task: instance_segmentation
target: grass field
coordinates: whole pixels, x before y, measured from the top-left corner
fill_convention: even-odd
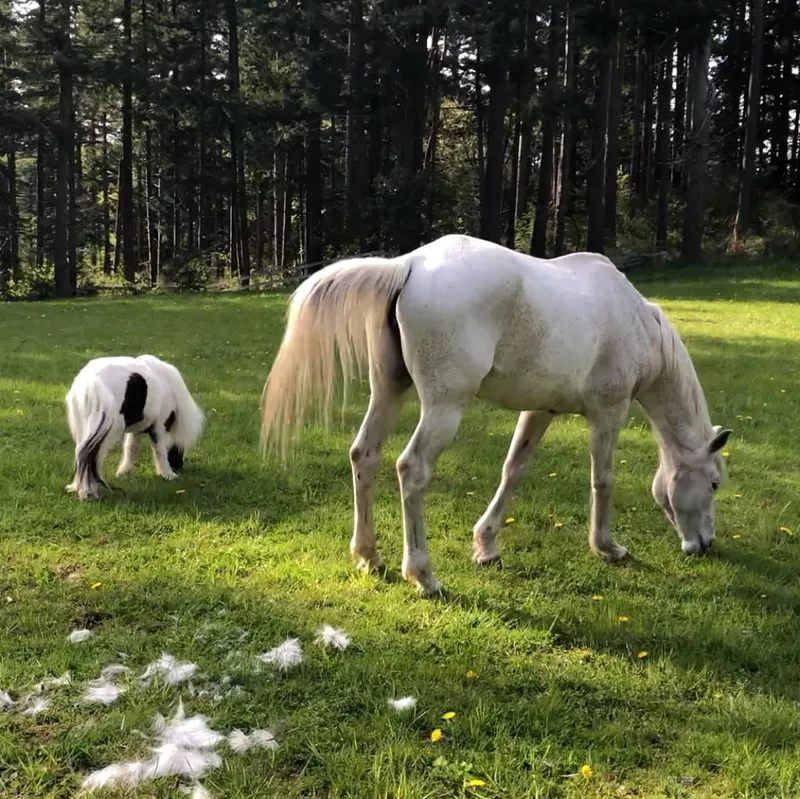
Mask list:
[[[736,429],[728,445],[730,480],[717,499],[717,549],[710,557],[688,560],[649,492],[657,458],[655,444],[639,409],[630,418],[616,454],[615,536],[635,556],[626,566],[605,566],[587,550],[588,454],[585,422],[567,417],[553,425],[511,511],[515,520],[500,535],[505,568],[480,571],[470,563],[470,529],[494,492],[516,416],[474,403],[454,445],[442,456],[426,507],[433,566],[449,592],[445,599],[426,602],[399,578],[402,538],[394,463],[416,421],[417,403],[410,401],[383,464],[375,517],[389,579],[356,574],[349,561],[352,503],[347,449],[360,420],[365,393],[331,434],[312,429],[286,472],[262,461],[257,450],[260,389],[282,333],[284,296],[159,297],[0,306],[0,689],[23,698],[35,682],[70,670],[74,684],[51,690],[52,707],[35,717],[0,710],[0,797],[72,798],[87,772],[143,753],[152,716],[171,712],[182,695],[188,713],[205,713],[213,729],[276,727],[279,750],[233,755],[202,781],[215,797],[427,797],[797,797],[800,793],[800,524],[798,501],[800,406],[800,282],[774,270],[752,279],[740,270],[723,269],[639,282],[642,292],[661,302],[692,353],[715,421]],[[72,450],[62,400],[73,376],[90,356],[156,353],[177,364],[209,418],[208,429],[177,484],[158,480],[145,448],[133,478],[114,480],[117,452],[106,469],[115,491],[96,504],[81,504],[63,491],[71,470]],[[211,682],[228,676],[245,691],[216,703],[179,687],[134,685],[111,707],[85,707],[77,699],[102,666],[125,659],[135,675],[163,651],[196,663]],[[305,663],[281,675],[254,658],[289,636],[301,638]],[[322,623],[344,628],[354,639],[346,652],[329,652],[313,642]],[[136,790],[139,797],[179,797],[176,781],[163,780]],[[387,706],[388,697],[418,696],[417,710],[400,716]],[[87,625],[97,634],[82,644],[65,640],[71,628]]]

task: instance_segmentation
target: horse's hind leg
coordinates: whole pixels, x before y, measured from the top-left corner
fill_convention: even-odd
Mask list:
[[[350,449],[354,500],[354,526],[350,550],[359,570],[368,571],[382,571],[384,566],[377,547],[373,521],[374,487],[380,463],[381,451],[385,440],[394,430],[405,392],[411,386],[411,379],[406,369],[398,343],[387,329],[378,333],[370,349],[370,376],[371,394],[368,409],[358,433]]]
[[[628,413],[630,403],[624,402],[596,413],[587,414],[591,432],[591,475],[592,485],[591,508],[591,520],[589,540],[591,550],[608,562],[619,561],[627,555],[627,549],[613,541],[610,528],[611,512],[611,499],[613,484],[613,458],[617,440]]]
[[[369,406],[359,431],[350,450],[354,499],[354,530],[349,549],[360,571],[383,571],[384,564],[378,551],[373,522],[374,486],[379,467],[382,447],[387,437],[393,431],[402,402],[403,391],[399,385],[388,385],[382,380],[374,380]]]
[[[480,565],[487,565],[500,560],[500,553],[496,544],[496,539],[512,495],[527,471],[532,456],[554,417],[550,411],[539,411],[535,412],[524,412],[520,415],[510,447],[503,466],[501,482],[492,501],[473,529],[473,560]]]

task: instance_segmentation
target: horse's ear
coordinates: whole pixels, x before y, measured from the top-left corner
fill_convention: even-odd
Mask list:
[[[718,425],[713,426],[714,437],[709,445],[709,452],[713,453],[718,451],[724,447],[733,431],[730,429],[724,429]]]

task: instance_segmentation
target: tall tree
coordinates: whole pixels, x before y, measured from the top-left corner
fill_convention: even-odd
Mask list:
[[[123,271],[125,279],[132,283],[136,277],[136,266],[134,220],[133,153],[133,114],[132,91],[133,72],[132,49],[132,15],[131,0],[123,0],[123,10],[122,19],[124,52],[122,74],[122,151],[120,167],[119,194],[119,215],[121,227]]]
[[[307,262],[313,264],[321,262],[323,258],[322,225],[322,195],[321,130],[319,56],[320,44],[320,11],[317,0],[307,0],[309,64],[308,77],[310,104],[306,126],[306,236]]]
[[[658,251],[666,251],[668,231],[668,202],[671,183],[670,172],[670,131],[673,60],[673,46],[669,41],[659,67],[656,149],[657,181],[658,187],[655,244]]]
[[[365,95],[364,82],[366,67],[363,0],[350,0],[348,35],[347,121],[346,191],[347,197],[348,222],[351,230],[355,231],[361,251],[366,249],[367,233],[365,201],[368,194],[368,186],[367,157],[365,145]]]
[[[556,222],[554,250],[556,256],[564,254],[565,247],[566,217],[572,194],[572,177],[574,162],[573,154],[575,117],[574,109],[575,97],[576,50],[575,19],[572,3],[568,3],[565,14],[566,22],[564,90],[565,100],[556,195]]]
[[[752,8],[752,36],[750,78],[748,91],[747,114],[745,125],[744,151],[736,217],[734,225],[734,241],[751,229],[753,222],[753,183],[755,174],[762,75],[764,20],[765,0],[754,0]]]

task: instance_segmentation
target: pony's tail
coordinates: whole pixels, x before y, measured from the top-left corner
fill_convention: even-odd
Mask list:
[[[351,259],[332,264],[311,276],[298,287],[291,299],[285,333],[262,393],[261,445],[264,450],[270,449],[275,439],[279,441],[281,454],[285,458],[290,440],[302,425],[307,406],[313,402],[322,410],[324,422],[328,425],[337,375],[336,352],[345,386],[369,358],[369,352],[376,335],[389,325],[389,312],[409,275],[410,265],[404,258],[392,259],[371,257]]]
[[[180,373],[178,373],[178,377],[173,386],[173,391],[177,404],[175,420],[170,432],[172,440],[177,444],[182,451],[188,451],[196,442],[203,431],[205,423],[205,415],[193,398]]]
[[[98,457],[104,441],[111,431],[113,422],[105,410],[95,410],[90,413],[85,421],[88,434],[79,445],[76,451],[76,472],[75,477],[79,485],[89,485],[92,481],[110,488],[100,475],[98,464]]]

